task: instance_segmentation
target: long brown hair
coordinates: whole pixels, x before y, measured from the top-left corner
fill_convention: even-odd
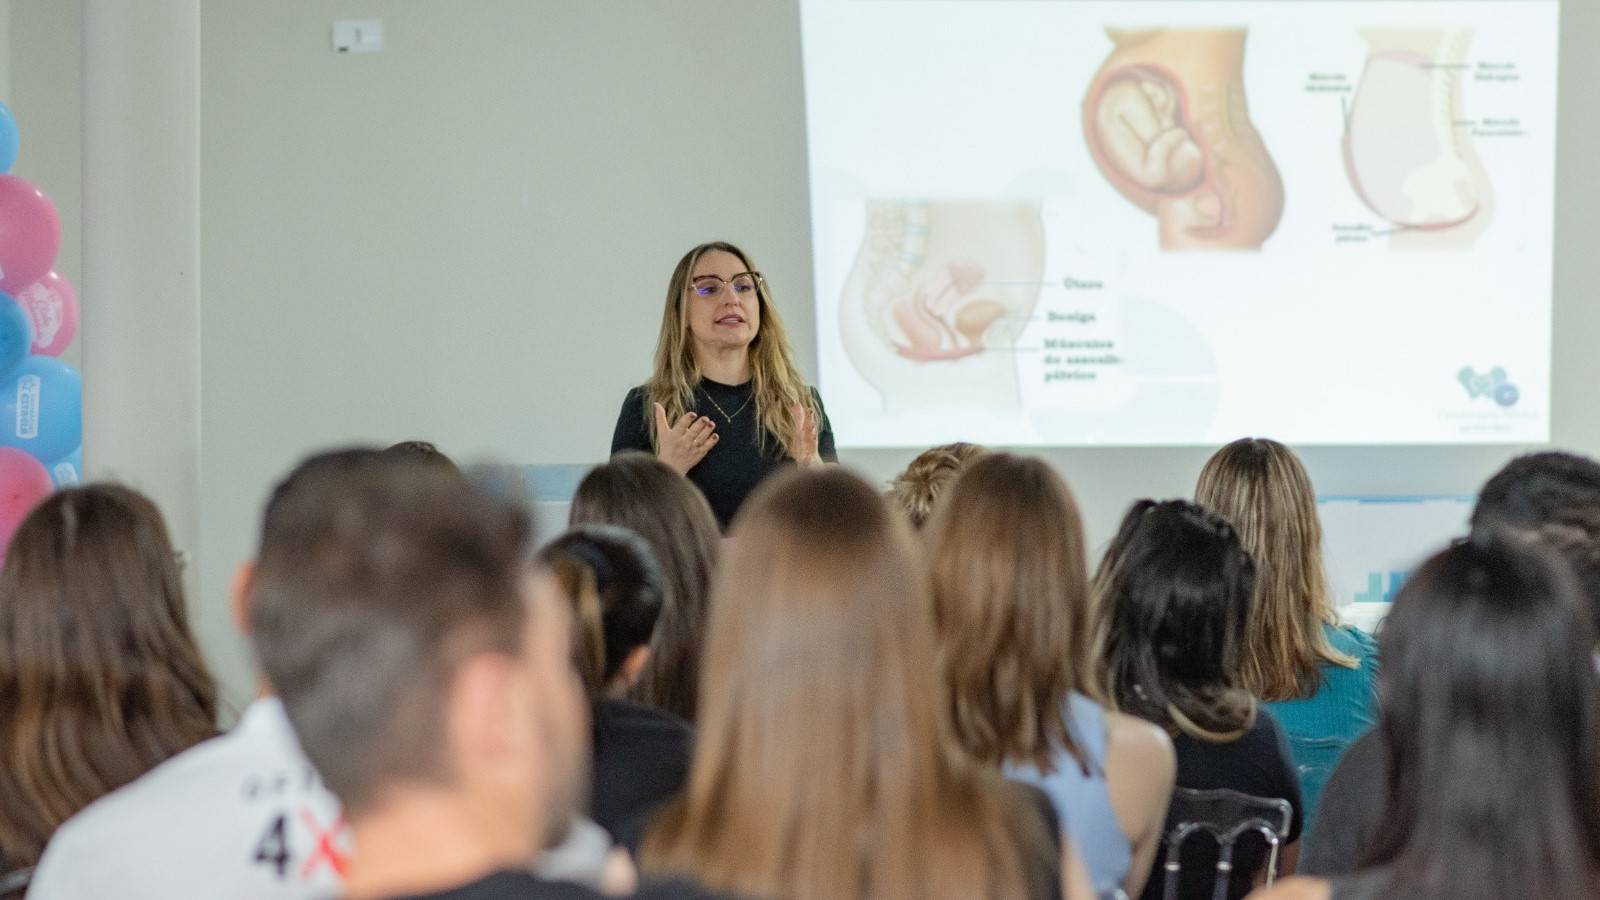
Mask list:
[[[927,528],[937,624],[954,728],[965,748],[984,763],[1028,762],[1045,772],[1053,771],[1062,750],[1083,766],[1088,765],[1065,720],[1064,707],[1074,689],[1094,692],[1088,621],[1089,592],[1085,543],[1078,507],[1065,481],[1042,461],[1000,453],[976,460],[958,477]]]
[[[891,482],[887,496],[894,505],[904,512],[913,526],[922,529],[932,516],[936,503],[969,463],[989,452],[985,447],[974,443],[957,442],[931,448],[921,453]]]
[[[1294,451],[1274,440],[1251,438],[1232,442],[1215,453],[1202,470],[1196,488],[1196,502],[1231,521],[1256,565],[1256,586],[1240,661],[1239,684],[1263,700],[1278,701],[1311,696],[1321,684],[1320,668],[1324,663],[1354,668],[1358,661],[1332,648],[1322,626],[1338,622],[1330,597],[1321,554],[1321,530],[1312,482]]]
[[[696,716],[698,677],[710,586],[721,548],[721,536],[714,516],[703,494],[691,482],[651,455],[637,452],[620,454],[592,470],[579,484],[570,512],[570,524],[602,523],[624,527],[641,535],[650,546],[670,586],[650,646],[650,656],[632,693],[633,699],[676,714],[693,722]]]
[[[747,270],[755,271],[746,253],[731,243],[716,241],[695,246],[678,262],[669,281],[652,374],[646,386],[649,401],[644,405],[646,426],[655,443],[653,403],[660,403],[673,423],[694,407],[694,393],[702,377],[693,355],[688,313],[689,283],[696,264],[708,252],[721,251],[737,257]],[[749,347],[755,417],[763,427],[758,430],[758,443],[775,437],[783,454],[788,454],[795,425],[790,408],[797,403],[814,410],[815,405],[810,391],[795,365],[789,339],[764,278],[757,280],[759,319],[757,333]]]
[[[1039,815],[997,777],[968,761],[954,744],[939,695],[927,580],[908,531],[865,481],[832,467],[777,476],[757,490],[740,516],[732,549],[714,594],[694,761],[686,791],[666,808],[645,841],[642,860],[648,871],[691,875],[712,890],[759,897],[793,896],[821,900],[1010,897],[1027,895],[1024,854],[1030,824],[1042,832]]]
[[[1162,726],[1174,735],[1181,733],[1212,743],[1228,743],[1246,734],[1256,721],[1256,699],[1238,683],[1239,654],[1253,585],[1253,564],[1232,526],[1218,515],[1187,501],[1140,500],[1131,507],[1108,548],[1092,583],[1095,651],[1104,697],[1114,708]]]
[[[117,485],[99,484],[57,492],[31,513],[17,531],[0,576],[0,790],[0,854],[10,866],[34,865],[55,828],[91,802],[136,778],[168,758],[215,734],[217,690],[190,631],[177,561],[162,518],[153,503],[135,491]]]

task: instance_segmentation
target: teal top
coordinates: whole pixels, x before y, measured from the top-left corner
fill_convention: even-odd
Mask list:
[[[1330,774],[1347,747],[1376,724],[1377,645],[1373,637],[1350,625],[1336,626],[1324,625],[1324,631],[1333,649],[1357,659],[1358,666],[1354,669],[1327,663],[1321,666],[1322,683],[1313,695],[1306,698],[1265,703],[1288,736],[1296,770],[1301,782],[1305,822],[1313,822],[1320,793]]]

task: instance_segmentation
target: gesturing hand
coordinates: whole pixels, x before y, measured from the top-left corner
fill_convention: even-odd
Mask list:
[[[791,419],[794,431],[790,444],[789,456],[801,466],[814,466],[823,464],[818,448],[819,432],[817,411],[813,408],[802,404],[795,404],[790,407]]]
[[[702,460],[720,438],[713,432],[715,424],[709,417],[702,417],[690,412],[683,415],[676,425],[669,425],[666,411],[660,403],[654,403],[658,458],[681,474],[686,474]]]

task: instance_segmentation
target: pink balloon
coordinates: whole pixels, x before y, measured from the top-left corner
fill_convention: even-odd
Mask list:
[[[12,448],[0,448],[0,547],[8,550],[11,540],[19,526],[36,505],[51,493],[54,486],[48,470],[28,453]]]
[[[60,246],[61,232],[59,217],[52,203],[38,188],[16,176],[0,175],[0,290],[14,296],[23,288],[43,278],[53,267]]]
[[[30,353],[37,355],[59,356],[72,341],[79,324],[80,310],[75,291],[70,283],[57,273],[53,271],[16,294],[15,298],[26,314],[32,326],[33,340]]]

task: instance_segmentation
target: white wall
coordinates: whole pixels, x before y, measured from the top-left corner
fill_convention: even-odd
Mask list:
[[[253,545],[259,506],[270,483],[307,449],[343,442],[429,438],[458,457],[575,463],[604,457],[622,393],[645,377],[670,269],[686,248],[715,235],[745,243],[780,293],[806,369],[813,367],[807,204],[797,11],[794,4],[740,0],[472,0],[337,0],[207,0],[202,7],[203,410],[201,620],[235,682],[245,668],[220,610],[228,571]],[[388,49],[377,55],[335,55],[329,46],[332,19],[382,16]]]
[[[346,442],[430,438],[458,457],[537,462],[595,462],[604,456],[621,394],[645,376],[669,268],[688,245],[716,236],[745,244],[772,281],[807,374],[815,375],[798,16],[794,0],[273,0],[206,0],[201,6],[201,460],[199,588],[193,599],[204,641],[237,701],[249,687],[249,662],[225,615],[227,574],[252,548],[261,503],[272,481],[308,449]],[[1587,164],[1600,151],[1600,125],[1586,115],[1588,86],[1600,79],[1600,3],[1564,3],[1563,117],[1556,281],[1555,443],[1600,453],[1600,415],[1591,409],[1600,321],[1591,286],[1600,281],[1591,210],[1600,204],[1600,182]],[[1470,492],[1514,451],[1509,448],[1303,449],[1323,492]],[[1077,489],[1095,539],[1107,537],[1125,505],[1137,496],[1187,493],[1208,449],[1049,451]],[[384,18],[388,50],[372,56],[336,56],[328,38],[333,18]],[[881,479],[891,476],[912,451],[847,453],[846,461]],[[69,9],[57,0],[12,0],[12,35],[43,30],[32,12]]]
[[[11,173],[36,184],[55,204],[62,224],[62,245],[54,268],[75,286],[81,286],[82,232],[81,156],[82,140],[81,113],[81,28],[82,0],[0,0],[5,56],[4,69],[9,85],[0,84],[0,96],[14,112],[21,136],[20,154]],[[81,346],[76,342],[61,358],[75,367],[81,365]]]

